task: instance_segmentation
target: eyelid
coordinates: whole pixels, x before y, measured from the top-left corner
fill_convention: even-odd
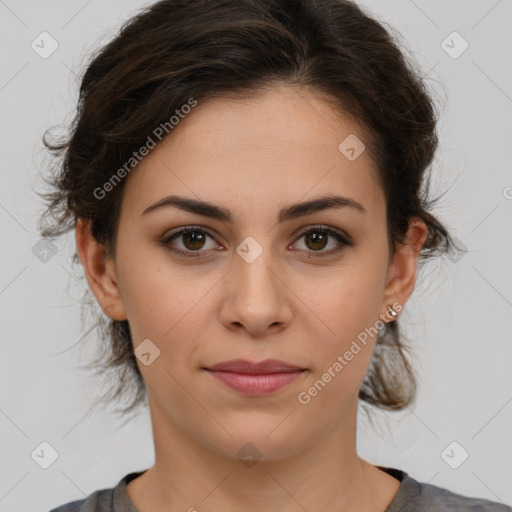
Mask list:
[[[182,226],[164,235],[159,241],[167,248],[173,252],[180,254],[185,252],[189,255],[197,254],[198,256],[202,253],[208,252],[203,250],[193,251],[184,251],[177,248],[173,248],[169,247],[170,242],[184,234],[190,232],[199,232],[205,234],[217,243],[218,243],[214,235],[212,235],[208,229],[197,225],[189,225],[185,226]]]
[[[343,238],[347,244],[352,244],[352,238],[343,230],[327,225],[319,224],[315,224],[309,226],[303,230],[299,230],[299,233],[295,235],[296,239],[310,232],[310,231],[319,230],[325,231],[332,234],[336,234]]]
[[[345,249],[354,245],[354,243],[349,235],[345,231],[326,225],[315,224],[302,229],[296,234],[294,234],[294,240],[290,245],[294,245],[300,238],[309,233],[316,230],[326,232],[328,237],[336,238],[338,242],[338,247],[329,251],[325,251],[299,250],[299,252],[307,252],[313,258],[319,258],[326,257],[337,254]],[[160,241],[167,249],[175,253],[180,254],[186,257],[198,257],[203,253],[209,252],[202,250],[193,251],[189,250],[185,251],[181,249],[169,247],[170,242],[175,239],[186,233],[195,231],[205,234],[217,243],[215,236],[211,234],[209,229],[198,225],[187,225],[176,229],[165,235]]]
[[[309,259],[319,259],[333,257],[343,252],[347,249],[355,245],[350,236],[340,229],[329,226],[316,224],[318,225],[312,225],[301,231],[295,236],[295,241],[291,244],[293,245],[304,236],[311,232],[320,231],[326,232],[328,237],[337,239],[337,246],[333,249],[326,251],[301,250],[298,252],[302,252],[306,253]]]

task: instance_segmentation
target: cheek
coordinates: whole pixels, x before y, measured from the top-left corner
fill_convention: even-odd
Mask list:
[[[318,362],[317,371],[311,378],[309,384],[317,383],[311,393],[323,397],[316,399],[318,403],[337,403],[342,408],[345,401],[356,394],[370,363],[381,323],[378,316],[381,312],[382,284],[382,262],[367,262],[360,258],[357,265],[347,267],[329,280],[324,280],[320,291],[310,297],[309,304],[312,313],[310,318],[319,325],[315,345],[315,357]],[[322,322],[314,321],[315,313],[321,318]]]
[[[308,301],[312,312],[317,314],[323,321],[325,325],[323,329],[325,339],[332,339],[339,348],[340,343],[344,344],[356,337],[365,329],[375,325],[382,308],[382,293],[383,273],[380,262],[366,262],[361,258],[356,265],[348,265],[340,269],[338,273],[329,279],[323,279],[322,284],[313,296],[310,291]]]
[[[322,311],[327,327],[322,328],[323,335],[316,338],[314,350],[314,370],[296,398],[304,406],[307,414],[330,416],[333,421],[342,417],[353,400],[357,398],[359,389],[368,369],[373,353],[379,328],[377,306],[377,302],[374,297],[375,290],[369,281],[367,289],[362,282],[358,280],[357,285],[350,286],[345,282],[345,286],[341,290],[333,286],[330,297],[336,297],[336,300],[329,300]]]
[[[192,356],[196,348],[193,341],[204,338],[205,323],[212,318],[222,301],[222,297],[217,295],[215,289],[224,273],[205,266],[200,273],[196,265],[179,265],[172,261],[172,256],[148,244],[135,243],[126,236],[119,240],[119,253],[125,256],[119,263],[120,288],[135,347],[143,340],[149,338],[163,351],[172,346],[172,364]],[[380,302],[384,268],[384,258],[379,259],[374,256],[381,253],[377,247],[361,246],[349,253],[340,265],[326,270],[304,268],[288,275],[290,287],[300,300],[291,295],[287,298],[290,302],[299,301],[295,304],[297,324],[302,324],[313,340],[324,340],[314,345],[324,365],[333,363],[338,355],[343,354],[357,337],[376,322],[381,306]],[[358,363],[350,366],[357,367],[371,356],[361,354],[357,357]]]
[[[171,264],[164,252],[140,248],[131,252],[124,260],[119,262],[120,274],[120,288],[135,347],[145,339],[149,339],[160,349],[162,357],[161,361],[171,362],[175,368],[185,368],[186,361],[196,350],[193,340],[199,340],[204,329],[204,323],[208,318],[206,297],[218,281],[218,277],[212,273],[205,272],[202,277],[190,267]]]

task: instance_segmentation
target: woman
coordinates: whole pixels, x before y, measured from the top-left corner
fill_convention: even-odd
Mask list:
[[[384,27],[352,2],[344,0],[301,1],[267,0],[161,0],[130,20],[90,63],[82,79],[78,112],[68,141],[47,145],[62,160],[48,204],[44,236],[54,237],[74,228],[78,254],[92,293],[111,322],[103,326],[110,357],[107,366],[120,371],[111,399],[136,391],[129,411],[148,400],[154,437],[155,465],[124,476],[115,488],[98,490],[86,498],[56,508],[51,512],[88,511],[325,511],[394,512],[444,510],[510,511],[509,506],[466,496],[416,480],[400,469],[371,465],[356,453],[356,423],[358,403],[397,411],[414,402],[415,381],[398,324],[400,313],[414,290],[418,263],[453,248],[448,230],[429,211],[434,201],[426,197],[427,171],[437,148],[435,109],[422,82]]]

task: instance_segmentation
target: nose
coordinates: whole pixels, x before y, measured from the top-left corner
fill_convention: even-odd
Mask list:
[[[226,278],[220,313],[222,323],[230,330],[244,329],[253,337],[261,337],[267,335],[271,327],[273,335],[290,324],[292,317],[292,307],[290,301],[293,294],[279,265],[271,260],[270,251],[263,251],[254,261],[249,262],[238,256],[234,257],[233,267]]]

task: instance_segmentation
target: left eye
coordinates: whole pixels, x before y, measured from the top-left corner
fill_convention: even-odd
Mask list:
[[[304,237],[306,247],[305,251],[313,253],[322,253],[318,255],[313,254],[309,257],[320,257],[339,252],[345,247],[353,246],[353,242],[347,239],[342,233],[330,228],[320,227],[312,227],[298,236],[297,241]],[[211,235],[203,229],[191,226],[184,228],[167,236],[161,242],[164,246],[173,252],[188,257],[199,257],[203,251],[206,239],[209,238],[213,241],[215,241]],[[334,248],[323,251],[328,244],[330,238],[335,238]],[[184,249],[177,247],[171,243],[176,239],[181,239]],[[208,248],[213,250],[213,247]]]
[[[306,251],[311,250],[311,252],[322,252],[318,257],[335,253],[336,253],[344,249],[344,247],[352,246],[354,244],[347,239],[344,235],[337,231],[330,228],[314,227],[299,235],[298,239],[304,238],[306,247]],[[328,244],[329,238],[337,240],[334,243],[334,248],[324,251],[323,250]],[[317,257],[317,255],[312,255],[312,257]]]

